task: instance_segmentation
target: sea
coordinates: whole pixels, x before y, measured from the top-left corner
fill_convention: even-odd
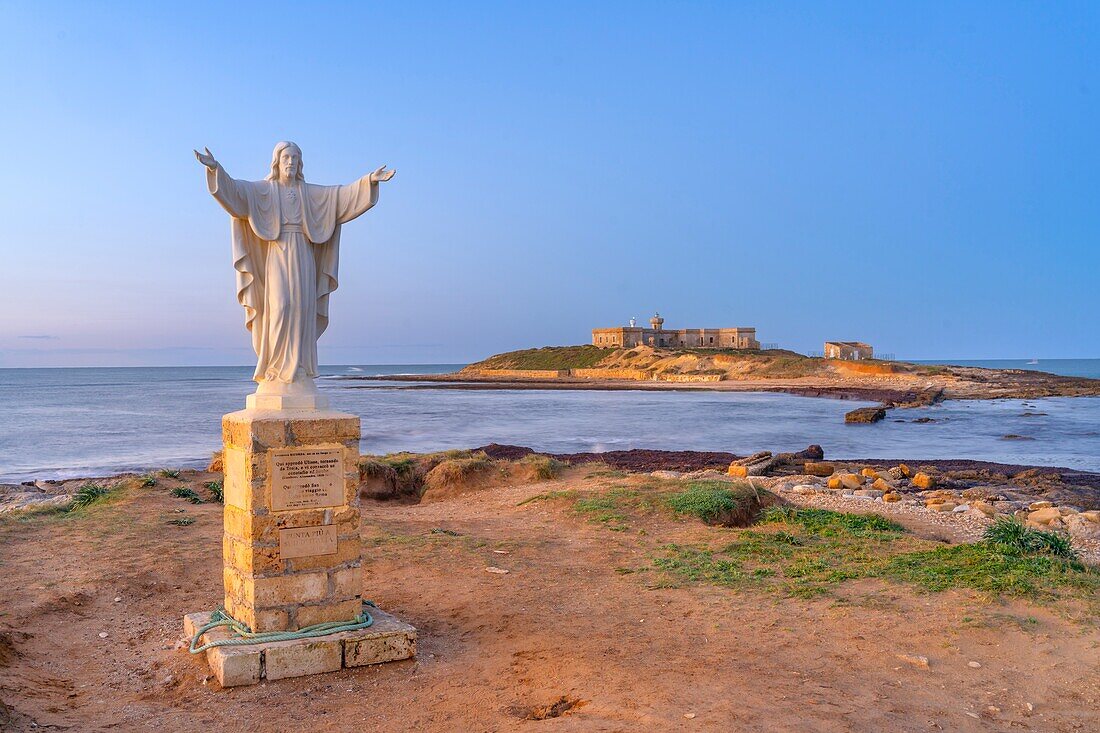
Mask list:
[[[768,393],[668,391],[473,390],[442,388],[432,383],[358,378],[447,373],[463,367],[459,364],[424,365],[348,365],[323,367],[319,384],[335,409],[360,415],[364,454],[470,448],[496,442],[558,453],[633,449],[718,450],[746,454],[761,450],[796,451],[812,443],[822,445],[828,458],[969,459],[1100,472],[1100,397],[951,401],[924,408],[891,411],[886,421],[873,425],[845,425],[844,412],[869,403]],[[0,369],[0,483],[101,476],[127,471],[203,467],[220,445],[220,416],[244,407],[245,396],[254,390],[250,367],[60,368]],[[1007,368],[1039,369],[1060,374],[1100,378],[1100,358],[931,362]]]

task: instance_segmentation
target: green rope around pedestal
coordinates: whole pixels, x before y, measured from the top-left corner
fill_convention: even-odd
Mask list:
[[[303,639],[328,635],[336,633],[365,629],[375,622],[366,607],[375,605],[370,601],[364,601],[362,612],[351,621],[325,622],[305,627],[295,631],[282,631],[254,633],[244,624],[232,618],[221,606],[213,612],[210,621],[198,629],[190,643],[189,652],[195,654],[214,647],[227,646],[238,646]],[[200,646],[196,647],[201,637],[210,630],[222,626],[229,626],[238,636],[208,642]]]

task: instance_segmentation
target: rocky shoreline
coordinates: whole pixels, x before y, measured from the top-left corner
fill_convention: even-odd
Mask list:
[[[403,389],[508,390],[645,391],[718,391],[783,393],[797,396],[826,398],[843,400],[877,402],[892,407],[912,407],[933,404],[943,398],[939,390],[923,391],[885,387],[846,385],[806,385],[779,383],[758,380],[741,382],[656,382],[629,380],[549,378],[513,378],[470,376],[458,373],[440,375],[340,376],[340,381],[381,381],[411,383]]]
[[[818,445],[796,453],[776,454],[765,452],[746,457],[727,452],[701,451],[626,450],[597,453],[541,454],[522,446],[490,444],[468,451],[495,461],[521,461],[532,455],[544,455],[568,465],[597,464],[628,473],[648,473],[663,477],[744,478],[796,502],[813,503],[843,511],[869,510],[924,516],[937,523],[965,527],[969,537],[999,517],[1013,517],[1028,525],[1067,533],[1089,562],[1100,563],[1100,474],[1057,467],[1024,466],[971,460],[826,459]],[[63,511],[71,505],[77,493],[90,484],[108,490],[149,485],[155,476],[169,476],[172,486],[208,486],[219,477],[220,466],[216,462],[206,471],[187,470],[28,482],[21,484],[0,484],[0,516],[16,517],[26,512]]]

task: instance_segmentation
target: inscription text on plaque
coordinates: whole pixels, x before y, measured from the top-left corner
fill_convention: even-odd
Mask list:
[[[279,449],[271,451],[272,473],[272,510],[277,511],[339,506],[344,504],[344,473],[343,448],[295,448]]]
[[[337,527],[332,525],[281,529],[279,533],[279,558],[286,559],[319,555],[335,554],[337,550],[338,538]]]

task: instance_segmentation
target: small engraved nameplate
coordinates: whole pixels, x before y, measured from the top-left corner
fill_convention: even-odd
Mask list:
[[[335,525],[319,526],[283,529],[279,531],[279,556],[283,559],[289,559],[310,556],[335,554],[337,550],[338,533]]]
[[[271,452],[272,470],[272,509],[276,511],[339,506],[344,504],[344,465],[342,448],[292,448],[275,450]]]

